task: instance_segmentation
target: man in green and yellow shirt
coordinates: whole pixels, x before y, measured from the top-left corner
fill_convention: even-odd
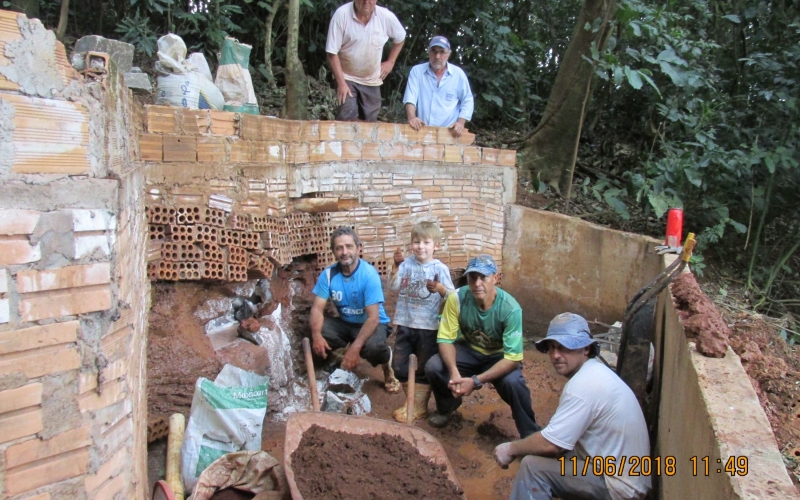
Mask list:
[[[457,289],[447,296],[437,336],[439,354],[433,356],[424,368],[436,401],[437,411],[427,419],[432,427],[445,427],[451,414],[461,405],[463,397],[491,382],[502,399],[510,405],[517,430],[523,438],[541,429],[536,423],[529,391],[521,371],[521,362],[523,358],[522,313],[520,306],[512,296],[496,286],[497,267],[490,255],[482,254],[470,259],[466,271],[468,286]]]

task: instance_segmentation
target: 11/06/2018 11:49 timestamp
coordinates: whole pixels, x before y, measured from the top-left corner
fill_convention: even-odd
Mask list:
[[[585,457],[579,466],[579,460],[575,455],[569,458],[563,457],[558,458],[561,465],[561,476],[565,475],[570,471],[573,476],[584,475],[612,475],[621,476],[625,474],[632,476],[644,476],[659,475],[672,476],[678,472],[677,460],[674,456],[658,457],[640,456],[602,457]],[[709,456],[700,457],[694,456],[689,459],[693,476],[709,476],[712,472],[743,476],[748,473],[748,456],[732,456],[726,459],[725,463],[720,459],[715,460],[720,467],[716,468],[711,467],[712,461]]]

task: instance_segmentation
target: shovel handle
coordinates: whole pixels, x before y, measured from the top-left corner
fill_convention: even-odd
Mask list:
[[[411,354],[409,358],[409,363],[407,387],[407,399],[406,403],[407,417],[407,425],[414,425],[414,416],[415,388],[415,375],[417,368],[417,358],[415,354]]]
[[[315,373],[312,356],[310,342],[307,337],[302,339],[306,367],[309,384],[309,388],[311,396],[312,407],[314,411],[319,411],[320,409]]]

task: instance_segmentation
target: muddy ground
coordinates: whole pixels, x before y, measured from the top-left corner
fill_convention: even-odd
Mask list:
[[[438,439],[443,446],[467,497],[471,500],[485,500],[509,498],[511,485],[518,467],[517,461],[506,470],[500,469],[492,457],[492,451],[496,445],[518,437],[509,407],[501,400],[494,389],[488,386],[467,397],[459,411],[461,416],[444,429],[431,428],[425,420],[417,421],[416,426],[425,430]],[[566,380],[555,373],[546,355],[540,353],[531,346],[525,350],[524,374],[532,393],[533,408],[539,425],[546,425],[558,406],[558,399]],[[380,368],[374,368],[362,361],[355,371],[360,376],[369,378],[362,389],[372,400],[372,417],[391,419],[393,410],[405,403],[403,394],[387,394],[383,388],[383,376]],[[262,448],[282,461],[285,424],[266,422],[262,439]],[[429,406],[431,411],[436,407],[431,399]]]

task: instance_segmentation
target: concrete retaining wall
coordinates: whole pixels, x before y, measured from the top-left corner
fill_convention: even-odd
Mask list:
[[[658,242],[654,239],[639,235],[612,230],[562,215],[509,204],[507,208],[506,236],[503,252],[504,272],[503,288],[512,293],[523,306],[523,318],[526,335],[543,336],[551,319],[558,314],[567,311],[578,313],[590,320],[598,320],[609,324],[622,319],[625,307],[636,292],[653,279],[662,268],[662,260],[651,251]]]
[[[654,457],[674,457],[677,469],[673,476],[662,475],[657,482],[661,499],[701,498],[705,500],[758,499],[796,499],[800,498],[786,471],[768,420],[738,356],[729,348],[724,358],[707,358],[698,353],[693,342],[688,342],[672,301],[662,300],[664,347],[660,413],[657,441],[654,446]],[[733,462],[736,474],[732,475],[724,469],[731,457],[738,457],[741,462]],[[708,457],[708,476],[705,472],[704,457]],[[692,457],[696,457],[697,471],[693,466]]]

